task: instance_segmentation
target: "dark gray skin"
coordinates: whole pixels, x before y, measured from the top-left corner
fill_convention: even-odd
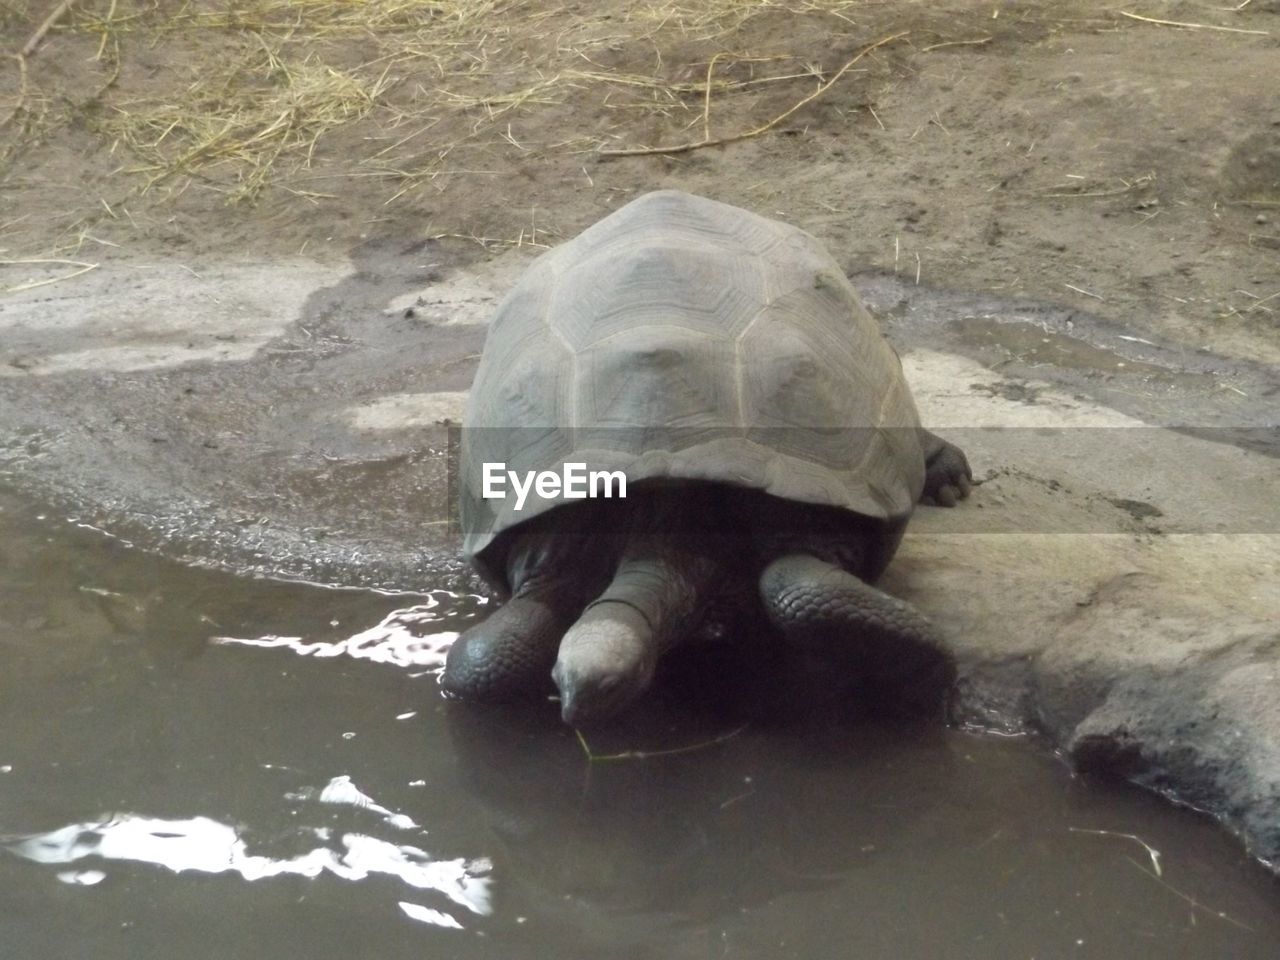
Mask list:
[[[502,701],[547,691],[549,675],[559,691],[563,720],[575,726],[607,720],[624,710],[648,688],[661,657],[678,642],[697,633],[713,603],[754,589],[766,617],[784,644],[814,662],[873,674],[880,680],[908,687],[917,674],[938,670],[938,646],[927,621],[909,605],[871,586],[896,547],[896,537],[885,547],[883,532],[862,533],[856,521],[833,524],[825,511],[717,485],[670,482],[620,502],[572,507],[573,533],[565,533],[564,511],[554,511],[518,534],[506,557],[512,598],[485,621],[463,634],[450,651],[442,680],[446,693],[464,699]],[[950,507],[969,495],[973,475],[961,450],[921,429],[927,476],[920,502]]]

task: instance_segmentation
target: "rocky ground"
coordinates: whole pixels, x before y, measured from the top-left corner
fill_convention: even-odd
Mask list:
[[[575,6],[367,3],[363,30],[319,2],[288,14],[266,0],[228,19],[217,5],[77,3],[3,76],[0,133],[0,476],[79,519],[151,550],[268,574],[400,588],[473,584],[449,532],[448,428],[463,404],[493,306],[531,257],[649,188],[681,187],[790,221],[818,235],[845,266],[901,351],[926,423],[965,446],[983,483],[961,510],[921,512],[885,584],[938,621],[961,662],[958,720],[1006,730],[1042,730],[1078,764],[1111,770],[1222,817],[1262,860],[1280,861],[1280,615],[1276,453],[1280,296],[1280,5],[1259,0],[1232,9],[1183,1],[1117,9],[1098,3],[720,2],[696,5],[619,2]],[[48,11],[34,2],[0,9],[5,51],[22,51]],[[751,131],[770,128],[735,142],[655,155],[609,156],[606,151],[687,144]]]

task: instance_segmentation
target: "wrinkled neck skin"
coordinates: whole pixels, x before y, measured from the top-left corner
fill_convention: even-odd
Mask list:
[[[590,601],[608,582],[610,572],[616,564],[625,540],[610,524],[610,510],[596,501],[560,507],[524,522],[500,535],[500,563],[507,583],[498,585],[506,600],[523,597],[552,595],[570,601],[580,596],[582,604]]]

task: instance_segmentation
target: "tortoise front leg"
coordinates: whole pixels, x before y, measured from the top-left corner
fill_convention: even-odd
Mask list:
[[[462,699],[492,702],[500,702],[551,692],[550,671],[555,660],[560,638],[576,617],[571,604],[563,602],[554,587],[547,591],[514,597],[481,623],[462,634],[449,650],[441,684],[446,694]]]
[[[795,652],[801,654],[841,690],[852,685],[893,713],[919,714],[938,713],[954,676],[954,665],[938,641],[929,622],[910,605],[875,588],[837,566],[810,554],[791,552],[767,564],[759,579],[759,591],[769,618]]]
[[[550,530],[527,533],[512,547],[508,560],[508,577],[514,596],[481,623],[463,633],[450,648],[441,682],[446,694],[462,699],[497,702],[553,692],[550,675],[562,636],[608,579],[616,559],[608,553],[606,537],[589,538]]]

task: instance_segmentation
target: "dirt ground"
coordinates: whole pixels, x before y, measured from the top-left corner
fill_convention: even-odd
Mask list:
[[[880,2],[721,0],[702,4],[630,0],[586,4],[365,2],[135,3],[75,3],[24,62],[6,61],[0,79],[0,246],[7,260],[54,256],[89,263],[162,254],[197,270],[210,255],[343,257],[364,240],[410,245],[435,237],[465,260],[505,247],[564,240],[640,191],[672,185],[793,221],[826,241],[852,272],[890,270],[922,284],[1074,306],[1214,353],[1275,361],[1280,355],[1280,3],[1254,0],[1232,9],[1204,1],[1135,5],[1130,14],[1201,25],[1197,30],[1133,19],[1102,2]],[[602,150],[689,143],[751,131],[792,109],[869,45],[885,39],[824,92],[764,133],[730,144],[655,156],[609,157]],[[8,2],[0,7],[4,52],[20,50],[54,4]]]

